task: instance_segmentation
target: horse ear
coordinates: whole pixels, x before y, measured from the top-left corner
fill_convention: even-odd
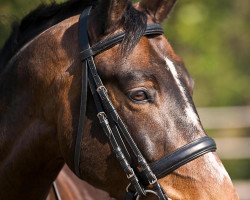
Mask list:
[[[165,19],[166,19],[168,15],[174,6],[176,2],[176,0],[153,0],[155,1],[149,0],[141,0],[139,4],[140,9],[142,9],[146,11],[152,17],[155,22],[160,23]]]
[[[95,32],[95,35],[105,35],[117,29],[122,23],[122,21],[128,5],[128,0],[101,0],[103,1],[99,1],[99,2],[95,9],[92,13],[91,20],[93,20],[94,27],[90,28]]]

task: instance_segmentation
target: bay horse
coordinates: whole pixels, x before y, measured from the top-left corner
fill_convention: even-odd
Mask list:
[[[172,0],[143,0],[134,4],[127,0],[114,0],[90,1],[72,0],[60,5],[42,6],[24,18],[19,26],[15,28],[0,52],[0,199],[45,199],[53,183],[65,162],[78,177],[107,192],[116,199],[197,199],[238,199],[238,196],[227,173],[215,152],[215,142],[205,134],[192,100],[193,82],[182,61],[175,53],[165,37],[159,24],[168,16],[176,1]],[[83,12],[79,21],[79,13]]]

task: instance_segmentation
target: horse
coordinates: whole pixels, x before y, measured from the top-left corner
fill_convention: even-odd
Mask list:
[[[49,6],[41,6],[23,19],[20,25],[15,27],[0,54],[0,199],[46,199],[53,183],[65,163],[78,177],[96,187],[108,192],[110,196],[116,199],[210,199],[239,199],[231,180],[216,153],[214,141],[206,135],[199,118],[192,99],[194,83],[181,58],[175,53],[160,27],[160,23],[167,18],[175,4],[176,0],[142,0],[133,4],[127,0],[113,0],[91,1],[72,0],[59,5],[54,3]]]

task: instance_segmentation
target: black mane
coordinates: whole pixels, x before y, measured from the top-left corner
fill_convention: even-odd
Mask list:
[[[98,0],[70,0],[64,3],[58,4],[54,2],[48,5],[42,4],[35,9],[22,19],[20,23],[14,23],[12,26],[12,32],[3,47],[0,51],[0,73],[4,67],[8,62],[21,48],[25,44],[40,33],[44,31],[54,25],[70,17],[81,13],[86,6],[97,4]],[[146,15],[134,9],[130,2],[127,11],[124,17],[124,29],[126,33],[125,38],[123,44],[123,50],[130,51],[135,45],[143,34],[146,28]]]
[[[11,57],[15,55],[22,46],[33,38],[40,33],[52,26],[74,15],[78,14],[87,6],[93,3],[91,0],[71,0],[61,4],[57,4],[54,2],[48,5],[42,4],[35,9],[22,19],[20,23],[14,22],[12,26],[12,31],[9,37],[0,51],[0,71],[7,63],[11,58]]]

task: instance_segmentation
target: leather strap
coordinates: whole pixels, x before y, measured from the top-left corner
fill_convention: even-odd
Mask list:
[[[137,196],[141,196],[145,195],[145,190],[141,185],[136,174],[133,169],[130,165],[124,153],[121,149],[124,145],[124,143],[119,143],[114,135],[111,127],[110,126],[110,122],[113,122],[117,127],[117,133],[119,133],[118,129],[120,130],[123,136],[128,144],[134,155],[141,169],[144,173],[148,181],[147,185],[149,184],[153,186],[155,191],[161,200],[165,200],[168,198],[164,195],[160,186],[158,183],[156,178],[145,159],[141,153],[122,120],[113,105],[108,96],[107,91],[104,85],[103,85],[99,76],[92,56],[85,59],[88,60],[88,66],[90,71],[89,75],[89,79],[93,80],[94,83],[90,82],[92,87],[96,89],[93,93],[94,98],[96,99],[95,102],[100,102],[97,104],[103,106],[103,109],[108,112],[106,113],[103,111],[98,113],[98,117],[101,125],[105,134],[106,134],[109,139],[111,145],[116,156],[120,163],[122,168],[125,172],[131,184],[134,188],[136,192]],[[94,95],[97,91],[99,98]]]
[[[81,144],[84,130],[84,126],[86,115],[87,96],[88,78],[88,73],[87,60],[84,60],[82,66],[82,73],[81,98],[80,109],[78,127],[77,134],[75,139],[74,160],[74,169],[75,173],[79,178],[80,176],[80,164]],[[87,26],[87,20],[91,10],[91,7],[89,7],[85,9],[80,17],[79,24],[79,33],[80,45],[80,49],[83,50],[90,47],[88,41],[88,35],[86,30],[85,29]]]
[[[172,153],[155,162],[150,164],[150,166],[152,170],[158,178],[161,178],[169,174],[181,166],[182,166],[191,161],[209,152],[217,151],[216,150],[216,146],[215,142],[212,138],[205,136],[183,146],[176,150]]]
[[[58,200],[62,200],[61,197],[61,195],[60,194],[55,180],[52,184],[53,192],[54,190],[55,199]]]
[[[119,32],[121,33],[118,33],[95,44],[91,47],[87,48],[80,52],[82,60],[86,60],[85,59],[98,54],[104,51],[105,50],[110,48],[114,46],[122,41],[125,35],[125,33],[123,32]],[[163,34],[163,30],[159,24],[151,24],[147,25],[147,28],[144,34],[145,36],[150,35],[158,35]]]

